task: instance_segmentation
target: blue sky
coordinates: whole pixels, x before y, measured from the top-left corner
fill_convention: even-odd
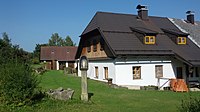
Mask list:
[[[78,44],[80,37],[79,37],[84,29],[88,24],[97,11],[112,12],[116,13],[137,14],[136,6],[139,4],[148,5],[149,15],[154,16],[169,17],[174,18],[185,19],[186,17],[185,12],[189,10],[195,11],[195,20],[200,21],[200,0],[0,0],[0,33],[7,32],[12,41],[13,44],[18,44],[22,48],[30,52],[34,50],[36,44],[47,43],[52,34],[57,32],[60,36],[64,38],[68,35],[71,37],[74,42]]]

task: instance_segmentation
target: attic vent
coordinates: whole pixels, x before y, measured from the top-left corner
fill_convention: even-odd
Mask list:
[[[139,5],[135,8],[138,9],[138,14],[139,18],[141,18],[143,20],[148,20],[148,11],[147,6],[143,5]]]

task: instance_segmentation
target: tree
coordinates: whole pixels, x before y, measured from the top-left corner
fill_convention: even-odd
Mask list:
[[[54,33],[54,35],[53,33],[50,39],[49,38],[49,43],[47,43],[51,46],[62,46],[63,42],[62,37],[59,36],[58,33]]]
[[[60,37],[58,33],[54,33],[53,35],[52,33],[51,39],[50,37],[48,45],[51,46],[75,46],[75,45],[71,39],[70,36],[68,36],[64,39],[61,37]]]
[[[0,95],[1,99],[4,99],[2,101],[13,104],[20,104],[25,103],[30,101],[34,95],[38,84],[37,79],[32,73],[33,73],[29,62],[30,58],[29,57],[29,53],[25,51],[17,45],[12,45],[11,40],[6,33],[3,33],[2,36],[2,40],[0,37],[0,78]]]
[[[67,36],[65,39],[65,46],[75,46],[75,45],[71,39],[70,36]]]
[[[39,62],[40,56],[41,47],[44,46],[48,46],[48,44],[36,44],[35,49],[33,52],[33,58],[32,62],[36,64],[40,63]]]

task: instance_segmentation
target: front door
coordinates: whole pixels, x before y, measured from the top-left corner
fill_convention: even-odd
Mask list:
[[[183,67],[178,67],[176,68],[177,74],[177,79],[183,79],[182,68]]]

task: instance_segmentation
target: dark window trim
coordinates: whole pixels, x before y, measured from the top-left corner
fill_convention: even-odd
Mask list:
[[[141,79],[141,66],[133,66],[132,69],[133,76],[133,80]],[[134,72],[138,71],[137,72],[139,71],[139,77],[136,78],[136,75],[135,77],[136,73]],[[136,70],[135,69],[136,67]]]

